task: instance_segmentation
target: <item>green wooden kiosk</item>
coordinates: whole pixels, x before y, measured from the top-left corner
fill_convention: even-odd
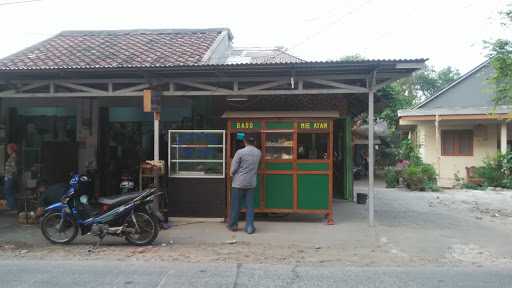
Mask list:
[[[333,224],[333,213],[332,209],[333,195],[333,121],[339,117],[339,111],[286,111],[282,112],[268,111],[249,111],[247,112],[227,112],[222,116],[227,119],[227,171],[231,168],[231,161],[236,151],[243,146],[237,135],[242,134],[256,138],[256,146],[263,152],[259,170],[257,193],[255,193],[255,211],[266,213],[284,213],[317,214],[326,216],[329,224]],[[227,172],[227,194],[228,214],[230,210],[231,179]]]

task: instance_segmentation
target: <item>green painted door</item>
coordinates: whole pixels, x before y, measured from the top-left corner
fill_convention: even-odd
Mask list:
[[[333,165],[334,173],[333,181],[334,186],[333,191],[334,197],[346,200],[352,200],[353,196],[352,189],[353,189],[352,182],[352,136],[351,131],[352,123],[351,119],[347,117],[348,118],[338,119],[335,122],[333,134],[334,140],[334,149],[336,157],[335,157]]]
[[[265,208],[280,209],[293,209],[293,176],[289,174],[271,174],[269,175],[265,175]]]

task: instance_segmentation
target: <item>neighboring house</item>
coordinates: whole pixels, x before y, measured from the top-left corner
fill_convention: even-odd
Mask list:
[[[488,60],[461,77],[433,96],[429,98],[410,110],[402,110],[398,112],[401,130],[409,132],[409,136],[419,147],[419,151],[423,160],[435,166],[439,176],[439,185],[446,187],[454,185],[455,174],[467,179],[467,168],[482,165],[485,158],[495,156],[498,151],[506,152],[510,143],[510,128],[505,119],[511,111],[511,107],[503,106],[495,106],[493,102],[494,88],[489,79],[495,73]]]

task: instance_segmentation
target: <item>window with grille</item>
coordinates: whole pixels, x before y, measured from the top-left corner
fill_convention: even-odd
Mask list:
[[[473,130],[443,130],[441,135],[442,149],[442,156],[473,156]]]

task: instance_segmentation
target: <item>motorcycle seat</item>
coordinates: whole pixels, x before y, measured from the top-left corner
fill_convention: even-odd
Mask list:
[[[98,198],[98,202],[105,205],[114,205],[128,202],[134,199],[143,193],[141,192],[129,192],[131,193],[127,193],[119,195],[110,196],[104,197],[100,197]]]

